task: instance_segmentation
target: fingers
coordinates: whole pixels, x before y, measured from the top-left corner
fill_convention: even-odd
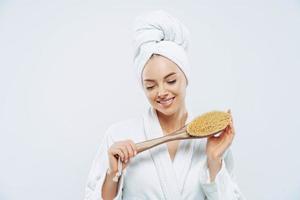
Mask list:
[[[137,153],[137,149],[135,143],[131,140],[123,140],[125,141],[121,141],[114,143],[110,149],[111,154],[116,155],[118,155],[121,159],[121,161],[126,163],[128,162],[130,158],[134,157]]]
[[[234,136],[235,135],[235,131],[232,121],[229,126],[230,128],[230,133]]]
[[[234,132],[232,128],[232,126],[230,123],[222,132],[220,136],[215,139],[218,139],[220,141],[220,145],[222,143],[227,145],[230,144],[231,144],[232,140],[233,140]]]
[[[122,161],[123,159],[125,156],[125,155],[121,149],[117,148],[112,148],[110,151],[111,154],[115,156],[116,155],[120,157],[121,159]]]
[[[131,140],[127,140],[126,142],[126,146],[128,154],[127,153],[128,157],[126,159],[125,157],[125,162],[128,162],[129,159],[133,157],[137,154],[137,149],[135,143]]]
[[[232,133],[235,134],[235,130],[233,124],[233,120],[231,112],[231,109],[228,109],[227,111],[230,115],[231,116],[230,121],[229,127],[230,127]]]
[[[220,132],[212,136],[213,137],[217,138],[221,140],[224,138],[225,134],[228,130],[228,126],[230,125],[226,126],[227,127]]]
[[[124,157],[122,158],[121,159],[122,162],[126,162],[125,161],[127,162],[129,155],[129,154],[126,144],[123,144],[123,145],[119,147],[122,151],[124,153]]]
[[[234,136],[234,132],[232,123],[230,123],[227,127],[224,135],[225,139],[224,138],[224,143],[226,146],[230,146],[233,140]]]
[[[133,152],[133,156],[135,156],[137,153],[137,148],[135,144],[132,140],[128,140],[130,146]]]

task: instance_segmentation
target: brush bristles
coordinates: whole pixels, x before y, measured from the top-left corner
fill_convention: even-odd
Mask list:
[[[231,117],[229,113],[218,111],[213,111],[204,114],[198,117],[188,124],[187,129],[188,134],[192,136],[205,136],[210,135],[214,133],[216,133],[224,129],[229,125]]]

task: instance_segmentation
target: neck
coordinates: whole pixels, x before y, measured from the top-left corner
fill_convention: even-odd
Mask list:
[[[171,115],[164,115],[164,114],[157,111],[157,115],[161,126],[163,130],[164,134],[169,134],[175,131],[184,126],[188,115],[185,105],[178,110],[178,111]]]

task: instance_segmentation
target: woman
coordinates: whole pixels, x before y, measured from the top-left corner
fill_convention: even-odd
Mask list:
[[[165,199],[169,200],[184,199],[234,200],[243,198],[233,178],[233,162],[231,152],[229,148],[234,136],[234,130],[232,122],[219,136],[212,137],[205,139],[174,141],[160,145],[137,155],[136,143],[169,134],[185,125],[195,117],[187,108],[185,102],[186,88],[189,82],[190,71],[186,54],[188,33],[186,28],[176,19],[163,11],[155,11],[137,18],[135,25],[135,56],[134,61],[139,81],[151,106],[141,117],[127,120],[113,125],[109,128],[94,160],[87,183],[85,200],[112,199]],[[118,160],[114,155],[120,156],[123,166],[123,173],[115,183],[113,179],[118,170]]]

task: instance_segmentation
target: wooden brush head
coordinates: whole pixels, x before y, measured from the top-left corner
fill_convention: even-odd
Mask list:
[[[220,111],[212,111],[203,114],[195,119],[187,125],[187,131],[189,135],[198,137],[203,136],[207,136],[221,131],[226,128],[229,124],[231,119],[231,115],[229,113]]]

